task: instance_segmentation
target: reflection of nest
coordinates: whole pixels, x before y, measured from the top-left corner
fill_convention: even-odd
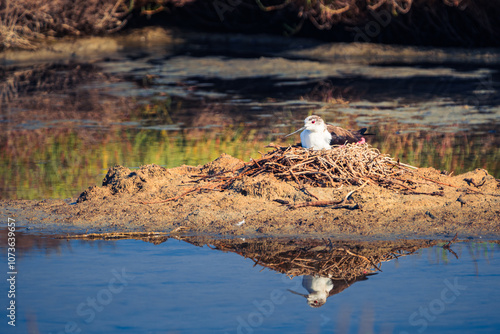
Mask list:
[[[202,246],[206,245],[212,249],[235,253],[254,261],[254,266],[258,265],[285,274],[290,277],[306,275],[319,276],[348,281],[360,278],[375,271],[381,271],[381,263],[412,254],[420,249],[436,245],[438,241],[416,240],[363,242],[338,241],[311,239],[215,239],[205,236],[181,236],[176,234],[181,233],[184,228],[179,227],[170,232],[120,232],[61,236],[60,238],[92,240],[100,239],[105,240],[130,239],[136,239],[157,244],[163,243],[170,238],[181,240],[196,246]],[[448,246],[456,240],[455,238],[446,245]]]
[[[247,242],[223,240],[216,240],[211,243],[216,249],[233,252],[252,260],[258,265],[283,273],[290,277],[305,275],[321,276],[336,279],[351,280],[368,274],[374,271],[381,271],[380,266],[381,262],[389,261],[404,256],[412,254],[420,248],[432,246],[432,243],[425,241],[420,242],[368,243],[353,243],[349,244],[345,242],[334,244],[329,240],[325,242],[318,240],[309,240],[305,241],[291,240],[286,243],[277,241],[261,240]]]

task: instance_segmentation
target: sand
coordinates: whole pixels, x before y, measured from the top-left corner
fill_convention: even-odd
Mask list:
[[[440,237],[458,234],[461,238],[472,237],[496,238],[500,233],[500,182],[483,169],[478,169],[459,175],[448,175],[432,168],[423,168],[413,171],[411,178],[421,180],[412,186],[411,192],[383,187],[377,184],[355,185],[343,185],[335,187],[299,187],[296,182],[282,180],[270,173],[262,173],[254,177],[245,176],[237,177],[230,187],[222,191],[210,189],[210,181],[195,182],[202,176],[217,175],[225,171],[234,171],[246,165],[243,161],[224,154],[217,159],[203,166],[181,166],[169,169],[156,165],[146,165],[134,170],[119,165],[109,168],[101,186],[92,186],[85,190],[76,199],[31,201],[27,200],[1,200],[0,209],[4,215],[18,220],[18,226],[61,232],[166,231],[182,228],[183,233],[194,235],[231,236],[294,236],[298,237],[391,238]],[[293,204],[321,201],[341,201],[352,190],[357,190],[341,205],[309,206],[294,208]],[[188,192],[197,186],[205,189]]]

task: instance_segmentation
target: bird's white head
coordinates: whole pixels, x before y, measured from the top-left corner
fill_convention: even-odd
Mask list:
[[[325,128],[325,124],[321,117],[314,115],[312,115],[307,117],[304,121],[304,125],[305,129],[306,129],[313,132],[317,132],[324,131]]]

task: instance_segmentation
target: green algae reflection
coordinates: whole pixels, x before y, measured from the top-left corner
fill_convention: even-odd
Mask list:
[[[179,166],[183,164],[196,165],[204,164],[225,153],[246,161],[268,151],[265,146],[272,142],[285,145],[296,143],[300,139],[294,136],[285,142],[278,133],[261,128],[251,128],[242,124],[223,128],[207,129],[184,129],[174,131],[128,128],[117,126],[105,129],[87,129],[79,127],[67,129],[47,128],[34,131],[28,130],[12,131],[2,136],[1,163],[1,179],[0,198],[5,199],[28,199],[73,198],[90,185],[100,185],[108,168],[116,164],[133,168],[145,164],[156,164],[169,168]],[[382,126],[370,128],[376,135],[369,138],[369,142],[383,153],[399,158],[402,162],[421,167],[432,167],[457,174],[478,168],[485,168],[495,177],[500,178],[500,148],[494,135],[471,136],[463,134],[409,133],[401,135],[389,135],[391,130]]]

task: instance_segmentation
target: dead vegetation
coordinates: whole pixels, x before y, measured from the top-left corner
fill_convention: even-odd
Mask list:
[[[142,0],[90,0],[84,1],[62,0],[41,1],[21,0],[5,0],[0,3],[0,50],[9,48],[36,49],[40,41],[50,40],[56,37],[107,34],[121,30],[127,23],[131,15],[150,15],[159,11],[167,10],[171,6],[181,6],[194,0],[158,0],[154,1]]]
[[[361,30],[368,36],[365,40],[389,38],[384,42],[420,44],[459,45],[498,45],[499,40],[497,32],[500,26],[500,13],[498,1],[478,0],[329,0],[280,0],[276,1],[266,0],[213,1],[191,0],[92,0],[85,1],[57,0],[51,1],[5,0],[0,3],[0,50],[9,48],[36,49],[41,42],[64,36],[98,35],[112,33],[123,29],[129,21],[163,13],[160,20],[184,22],[201,27],[223,28],[232,31],[257,32],[268,32],[280,26],[281,33],[294,34],[301,30],[305,22],[310,22],[316,29],[328,30],[338,26],[353,37]],[[375,37],[369,29],[387,29],[387,35],[379,31]]]
[[[126,16],[130,13],[125,0],[107,0],[103,1],[97,0],[81,1],[59,0],[53,1],[5,0],[0,6],[0,49],[9,48],[35,49],[38,41],[45,40],[67,35],[97,34],[113,32],[122,28],[127,23]]]
[[[256,0],[260,8],[266,11],[277,11],[289,8],[296,12],[300,20],[295,30],[300,30],[305,21],[311,22],[317,29],[328,30],[340,25],[345,26],[349,30],[356,26],[355,31],[363,30],[367,39],[382,37],[373,35],[371,29],[379,29],[388,28],[390,38],[394,39],[403,34],[414,39],[410,43],[419,43],[421,39],[429,42],[437,37],[442,39],[440,44],[459,44],[472,45],[488,40],[495,43],[499,42],[497,31],[500,25],[500,13],[498,1],[478,0],[367,0],[282,0],[278,1],[262,0]],[[379,30],[375,35],[379,35],[381,31]]]

